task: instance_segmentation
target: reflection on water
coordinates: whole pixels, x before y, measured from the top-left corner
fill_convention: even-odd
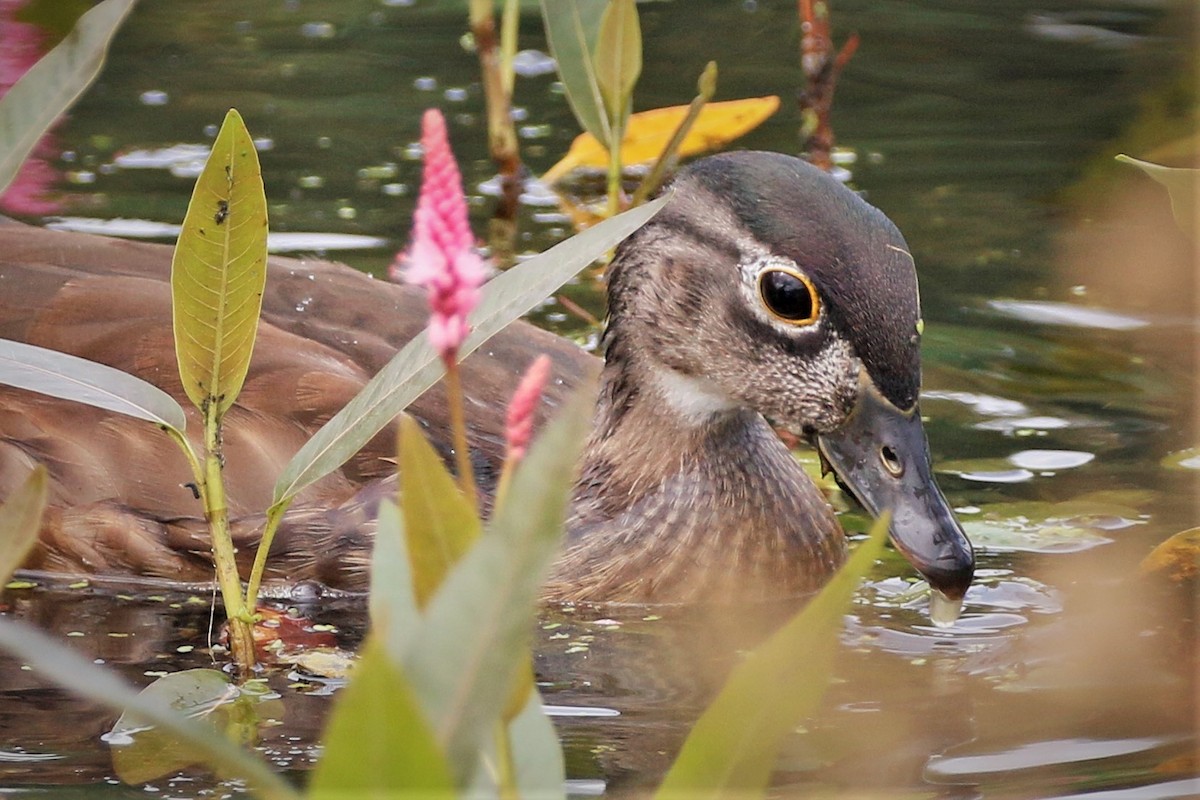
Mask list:
[[[858,188],[898,221],[918,261],[926,321],[924,414],[944,489],[978,544],[981,566],[959,622],[946,630],[929,624],[929,592],[894,553],[880,565],[848,616],[837,677],[822,710],[787,741],[776,780],[784,791],[920,791],[943,797],[1169,797],[1200,793],[1196,780],[1195,616],[1188,587],[1136,576],[1136,565],[1155,543],[1196,523],[1192,404],[1196,326],[1193,264],[1164,201],[1130,173],[1112,172],[1077,223],[1062,199],[1133,117],[1140,83],[1178,69],[1186,12],[1151,3],[1117,3],[847,0],[836,5],[835,32],[859,31],[863,44],[841,81],[834,122]],[[274,232],[306,237],[292,247],[326,253],[350,242],[365,248],[336,254],[363,269],[384,270],[405,237],[419,165],[414,145],[420,109],[442,106],[471,186],[476,230],[483,231],[494,183],[486,156],[475,57],[461,48],[462,12],[455,4],[317,1],[262,4],[161,0],[140,5],[117,40],[108,68],[56,133],[62,152],[47,154],[57,208],[8,209],[56,225],[170,239],[183,213],[197,166],[229,104],[238,106],[258,140]],[[546,610],[537,626],[538,679],[567,745],[569,790],[579,796],[654,785],[725,673],[784,610],[578,608]],[[722,98],[794,93],[799,78],[793,3],[691,1],[641,5],[647,51],[636,108],[687,102],[706,59],[719,60]],[[0,612],[43,626],[139,685],[164,671],[209,666],[209,597],[142,587],[128,592],[39,581],[0,595]],[[51,797],[142,797],[143,789],[119,786],[102,736],[118,716],[47,685],[12,659],[0,656],[0,785]],[[313,763],[317,733],[342,682],[292,666],[270,674],[283,717],[260,730],[260,752],[298,779]],[[517,86],[523,152],[535,172],[554,163],[577,131],[546,62],[536,16],[521,23],[522,75]],[[528,185],[518,249],[540,250],[569,233],[569,216],[543,186]],[[336,620],[338,645],[355,647],[366,625],[362,603],[313,597],[290,600],[316,621]],[[793,151],[798,118],[787,102],[778,115],[744,140],[747,147]],[[215,779],[190,768],[152,786],[162,796],[208,796]],[[582,340],[594,331],[550,302],[538,318]],[[600,314],[598,282],[586,276],[564,293],[590,313]]]

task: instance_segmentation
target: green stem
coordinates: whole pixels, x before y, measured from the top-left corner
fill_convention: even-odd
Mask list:
[[[620,210],[621,176],[622,170],[620,147],[623,131],[618,130],[614,132],[614,143],[609,150],[609,158],[607,188],[607,217],[614,217]]]
[[[507,726],[501,721],[497,721],[495,735],[496,741],[499,797],[503,800],[518,800],[519,796],[515,780],[515,770]]]
[[[679,149],[703,108],[712,98],[716,92],[717,70],[716,62],[709,61],[698,82],[698,94],[691,102],[687,113],[660,154],[650,172],[636,190],[630,205],[635,207],[643,203],[662,183],[667,173],[674,165],[677,159]]]
[[[249,578],[245,598],[245,605],[251,609],[256,608],[263,574],[274,536],[283,517],[291,503],[291,497],[282,500],[268,509],[264,526],[264,530],[255,554],[255,558]]]
[[[209,525],[218,584],[225,604],[229,627],[229,640],[234,661],[243,676],[248,676],[255,664],[251,619],[244,605],[236,559],[236,554],[228,524],[228,509],[222,474],[222,458],[219,413],[214,402],[205,411],[205,452],[203,491],[206,517]]]
[[[478,512],[477,494],[471,462],[464,413],[464,404],[460,373],[456,362],[448,365],[445,377],[457,474],[460,489],[474,511]]]

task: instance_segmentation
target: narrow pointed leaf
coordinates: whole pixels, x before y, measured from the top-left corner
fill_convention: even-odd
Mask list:
[[[476,771],[477,754],[501,718],[523,659],[527,659],[537,594],[560,542],[565,510],[576,461],[589,418],[580,397],[572,401],[537,440],[515,474],[505,503],[493,516],[486,532],[450,573],[429,604],[405,657],[405,669],[419,695],[436,737],[448,757],[458,785],[465,788]]]
[[[678,149],[679,157],[688,157],[722,147],[754,129],[776,112],[780,102],[776,95],[711,103],[704,105]],[[689,106],[673,106],[639,112],[629,117],[622,140],[621,163],[626,166],[650,163],[655,160],[667,145],[676,129],[688,114]],[[607,148],[590,133],[581,133],[573,142],[565,156],[542,176],[543,182],[552,183],[575,168],[604,169],[608,163]]]
[[[395,502],[386,499],[380,505],[371,563],[371,583],[369,601],[371,627],[398,665],[413,633],[419,625],[420,615],[413,592],[409,558],[404,541],[405,535],[402,516]]]
[[[196,184],[173,256],[171,281],[176,351],[185,393],[199,409],[215,403],[218,416],[232,405],[244,382],[256,336],[266,273],[267,208],[259,163],[252,139],[236,110],[229,110],[205,167]]]
[[[0,383],[101,408],[141,419],[182,432],[187,424],[183,410],[174,399],[158,388],[130,374],[89,360],[31,345],[0,339]]]
[[[443,372],[441,362],[423,333],[407,344],[367,385],[361,392],[325,425],[294,455],[276,483],[273,502],[277,505],[287,502],[299,491],[343,464],[404,408],[434,384]],[[460,351],[460,358],[466,357],[494,334],[536,306],[539,302],[654,216],[666,201],[664,197],[599,224],[504,272],[483,287],[481,303],[471,317],[472,330]]]
[[[102,66],[111,39],[134,4],[134,0],[104,0],[80,16],[70,34],[26,72],[0,100],[0,195],[12,183],[25,160],[41,138],[92,82]]]
[[[593,61],[593,54],[599,34],[601,20],[609,0],[541,0],[542,15],[550,50],[556,61],[559,76],[563,84],[568,102],[581,128],[590,133],[599,141],[609,143],[613,139]]]
[[[460,491],[456,481],[447,471],[441,458],[427,441],[417,421],[406,415],[401,420],[399,453],[400,505],[404,520],[405,539],[412,573],[412,586],[418,606],[423,608],[439,587],[445,576],[480,535],[480,522],[473,508]]]
[[[0,586],[5,584],[15,570],[19,568],[38,539],[41,521],[47,498],[47,474],[44,466],[38,465],[20,487],[9,496],[0,508]]]
[[[438,796],[453,797],[454,785],[447,764],[434,738],[405,676],[392,662],[379,642],[369,639],[353,671],[349,684],[339,692],[337,702],[323,737],[324,754],[317,766],[308,795],[309,800],[343,800],[347,798],[382,799]]]
[[[191,746],[206,762],[224,773],[241,777],[247,781],[256,797],[266,800],[299,800],[299,793],[271,770],[265,762],[207,726],[182,715],[159,698],[144,697],[109,670],[100,667],[40,631],[15,621],[0,618],[0,647],[14,654],[40,674],[77,695],[109,707],[121,713],[132,712],[148,723],[169,730]]]
[[[519,714],[508,725],[511,752],[514,764],[515,780],[519,795],[524,798],[549,798],[562,797],[566,779],[562,747],[550,718],[544,713],[542,696],[536,690],[529,693],[528,700]]]
[[[614,130],[623,132],[631,103],[631,97],[642,68],[642,45],[640,27],[635,0],[610,0],[603,14],[593,58],[597,81],[605,106],[610,127]]]
[[[707,798],[761,796],[766,788],[783,739],[802,718],[816,710],[829,682],[843,618],[860,583],[882,552],[890,517],[887,512],[878,519],[869,536],[823,590],[807,606],[747,657],[732,673],[721,692],[692,729],[680,753],[660,787],[657,797]]]
[[[1181,230],[1194,237],[1199,223],[1197,216],[1198,208],[1196,198],[1200,182],[1200,171],[1189,168],[1172,168],[1145,161],[1122,154],[1115,157],[1118,161],[1138,167],[1150,177],[1165,187],[1169,193],[1174,219]]]

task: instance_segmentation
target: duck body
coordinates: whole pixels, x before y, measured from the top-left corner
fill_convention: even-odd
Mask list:
[[[824,499],[764,418],[799,429],[872,512],[896,508],[892,539],[939,588],[961,597],[974,566],[969,547],[933,480],[916,402],[919,385],[919,314],[914,267],[903,240],[887,218],[826,175],[794,158],[763,153],[733,153],[701,160],[680,173],[664,211],[622,244],[610,270],[605,362],[523,321],[512,325],[463,362],[468,432],[482,492],[490,492],[502,456],[503,406],[527,364],[542,351],[552,356],[554,375],[540,411],[542,421],[577,387],[596,382],[599,398],[571,504],[566,546],[545,588],[548,600],[666,602],[767,600],[818,589],[845,557],[844,534]],[[66,572],[139,574],[189,581],[209,581],[213,571],[206,529],[184,460],[152,425],[59,400],[0,386],[0,497],[7,496],[37,462],[46,464],[52,478],[51,510],[29,568]],[[260,331],[246,386],[226,418],[225,455],[235,539],[248,568],[275,478],[293,452],[426,324],[426,301],[414,288],[378,282],[343,265],[271,258]],[[187,407],[174,360],[169,297],[170,248],[13,225],[0,224],[0,336],[67,352],[130,372],[166,390]],[[273,578],[290,581],[310,579],[338,588],[364,590],[378,502],[395,493],[393,436],[384,431],[341,470],[305,490],[286,517],[267,561]],[[444,454],[449,454],[446,400],[436,387],[409,408]]]

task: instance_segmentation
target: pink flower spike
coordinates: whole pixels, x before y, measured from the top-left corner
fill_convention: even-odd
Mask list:
[[[469,226],[461,176],[448,142],[445,120],[439,111],[430,109],[423,115],[421,143],[425,154],[422,184],[415,212],[411,247],[407,251],[408,264],[403,274],[406,282],[427,289],[432,313],[428,331],[430,343],[448,366],[454,363],[457,353],[469,331],[467,318],[479,301],[479,289],[486,275],[485,264],[474,248],[474,239]]]
[[[551,363],[550,357],[542,353],[531,363],[513,395],[507,411],[505,433],[507,448],[507,460],[511,463],[515,463],[524,457],[532,435],[534,413],[538,405],[550,373]]]

